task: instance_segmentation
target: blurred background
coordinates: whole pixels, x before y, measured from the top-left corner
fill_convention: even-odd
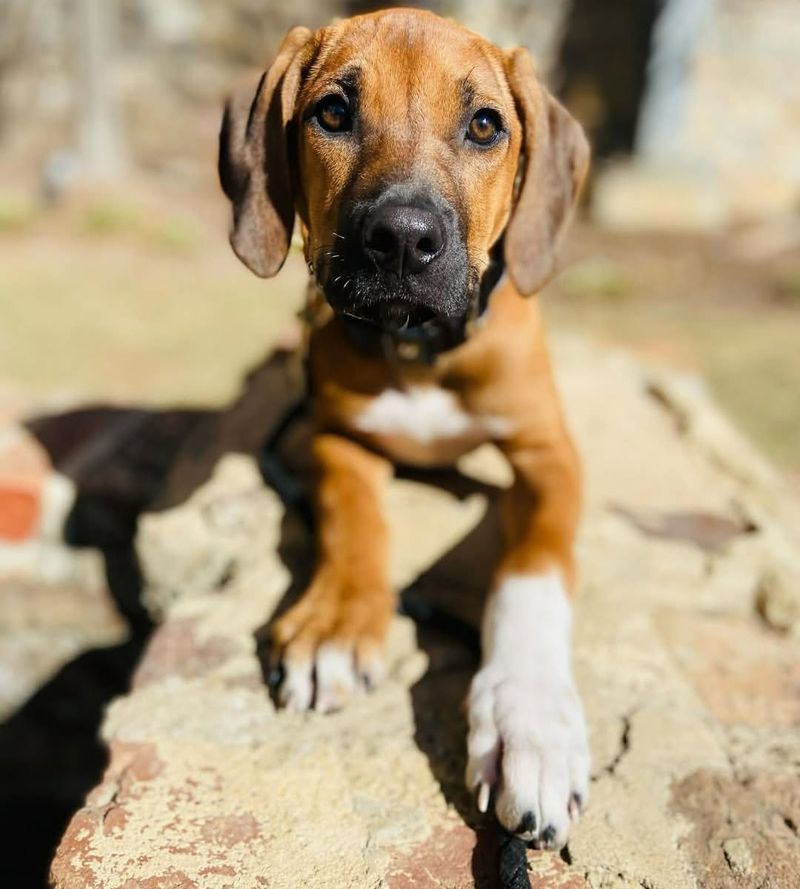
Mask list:
[[[297,280],[290,274],[264,284],[237,267],[225,242],[227,211],[217,184],[214,164],[220,100],[245,69],[264,66],[289,25],[300,22],[312,26],[370,7],[370,3],[250,0],[113,0],[0,0],[0,381],[23,392],[61,392],[150,403],[214,403],[233,394],[241,371],[256,359],[297,302]],[[800,304],[800,55],[800,20],[792,0],[656,0],[481,2],[466,0],[432,5],[506,45],[528,44],[548,82],[582,121],[592,137],[596,161],[581,223],[562,265],[567,269],[544,299],[552,320],[702,373],[739,425],[790,471],[800,466],[800,403],[790,385],[800,379],[798,308]]]
[[[183,432],[236,397],[244,374],[294,328],[306,269],[297,251],[276,281],[259,281],[236,261],[227,243],[228,210],[216,180],[216,141],[222,97],[244,72],[265,66],[287,28],[375,8],[372,3],[298,0],[0,0],[0,721],[0,831],[23,848],[2,886],[39,886],[65,820],[97,777],[104,755],[95,738],[102,703],[123,688],[150,624],[136,601],[136,569],[129,545],[136,513],[149,501]],[[594,146],[595,164],[581,213],[562,260],[562,272],[542,297],[550,324],[701,376],[736,423],[797,487],[800,473],[800,19],[793,0],[454,0],[427,6],[458,19],[502,44],[530,46],[549,85],[584,123]],[[95,485],[71,527],[73,544],[90,544],[103,555],[102,565],[63,552],[32,536],[25,492],[42,483],[47,465],[70,461],[70,477],[91,477]],[[131,443],[130,429],[150,429],[147,447],[129,445],[125,472],[94,473],[104,454],[77,445],[123,419],[116,442]],[[20,443],[20,417],[46,418],[27,423],[44,452],[36,455]],[[87,658],[95,649],[115,654],[99,666]],[[58,485],[42,494],[58,513]],[[95,592],[107,583],[117,607]]]

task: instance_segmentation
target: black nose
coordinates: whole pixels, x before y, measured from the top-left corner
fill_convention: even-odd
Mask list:
[[[389,204],[378,207],[367,216],[363,230],[363,247],[365,252],[379,267],[399,274],[417,274],[426,270],[441,254],[444,246],[444,237],[442,225],[435,214],[427,209],[404,205]]]

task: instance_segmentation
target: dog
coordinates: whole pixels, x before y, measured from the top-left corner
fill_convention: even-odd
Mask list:
[[[311,585],[297,603],[274,623],[273,636],[284,666],[278,701],[295,710],[333,711],[383,678],[382,648],[395,603],[387,577],[387,528],[381,509],[381,491],[395,464],[446,465],[485,441],[496,444],[514,471],[505,506],[505,549],[493,575],[481,627],[482,661],[469,690],[466,782],[483,813],[492,805],[503,828],[541,848],[561,848],[588,797],[590,759],[584,715],[571,670],[571,598],[575,580],[573,544],[580,511],[580,467],[556,392],[536,295],[554,272],[555,256],[588,169],[590,148],[579,124],[543,86],[526,49],[504,50],[451,21],[423,11],[395,9],[339,21],[314,32],[298,26],[288,33],[254,93],[227,102],[220,135],[219,174],[234,213],[230,241],[237,256],[258,276],[275,276],[286,259],[297,217],[317,307],[309,335],[308,362],[312,404],[318,558]]]

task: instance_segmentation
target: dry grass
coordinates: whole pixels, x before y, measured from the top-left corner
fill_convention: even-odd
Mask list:
[[[277,282],[262,282],[247,271],[227,248],[223,218],[204,219],[107,200],[76,207],[15,233],[0,234],[0,378],[39,392],[62,390],[92,399],[167,404],[175,403],[218,404],[233,396],[244,370],[262,357],[276,337],[285,332],[302,296],[304,269],[298,257],[293,257]]]
[[[786,283],[800,273],[796,258],[785,255],[757,265],[738,262],[730,255],[726,240],[623,237],[581,229],[572,242],[567,266],[544,296],[545,311],[551,325],[575,328],[607,343],[633,349],[647,359],[700,374],[737,425],[770,456],[786,468],[798,471],[800,462],[800,302],[786,292]]]

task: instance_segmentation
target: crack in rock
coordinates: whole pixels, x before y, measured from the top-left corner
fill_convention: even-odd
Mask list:
[[[609,775],[614,776],[620,763],[630,750],[630,735],[632,724],[632,720],[638,708],[634,708],[621,716],[622,730],[620,737],[619,748],[612,761],[603,768],[603,773]]]
[[[103,809],[101,817],[101,822],[105,825],[112,811],[116,809],[120,804],[120,797],[122,789],[118,782],[116,788]]]
[[[604,889],[608,887],[620,885],[638,889],[659,889],[648,877],[634,877],[622,871],[604,868],[598,869],[583,869],[582,876],[591,889]],[[601,882],[596,882],[595,877],[599,877]]]

